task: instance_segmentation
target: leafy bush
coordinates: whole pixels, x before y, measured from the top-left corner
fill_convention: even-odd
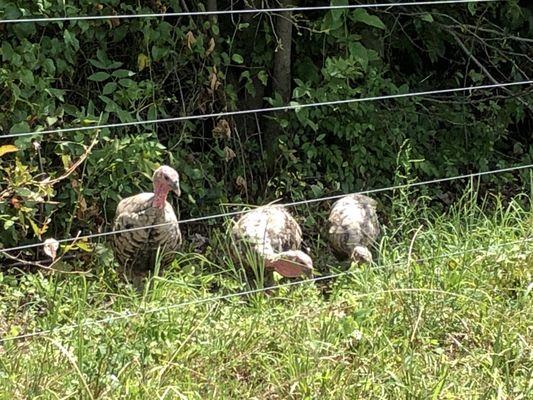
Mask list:
[[[405,140],[410,143],[413,158],[424,159],[415,165],[420,180],[531,161],[531,95],[522,93],[523,87],[506,90],[486,91],[302,109],[295,112],[259,117],[139,124],[123,128],[78,131],[28,136],[0,143],[5,152],[0,159],[0,202],[1,244],[8,246],[48,235],[69,236],[81,229],[92,231],[107,228],[118,199],[149,187],[150,170],[160,163],[169,162],[183,173],[183,214],[194,216],[212,212],[222,203],[260,203],[278,197],[298,199],[392,184],[397,155]],[[1,50],[0,83],[0,133],[16,133],[113,123],[124,123],[282,104],[281,96],[274,91],[273,61],[280,45],[273,18],[245,15],[229,17],[176,17],[12,24],[0,25]],[[501,81],[522,80],[533,72],[528,56],[531,11],[515,1],[500,3],[342,11],[299,14],[293,16],[292,101],[298,104],[491,83],[491,78]],[[0,15],[3,19],[42,15],[48,16],[105,15],[182,11],[186,1],[81,1],[66,5],[56,1],[2,1]],[[278,123],[275,136],[266,135],[272,118]],[[275,166],[269,165],[265,152],[274,152]],[[216,1],[219,9],[230,7],[230,1]],[[300,5],[320,5],[328,2],[300,2]],[[507,182],[517,183],[515,176],[505,175]],[[208,6],[199,1],[198,10]],[[244,1],[233,7],[245,7]]]

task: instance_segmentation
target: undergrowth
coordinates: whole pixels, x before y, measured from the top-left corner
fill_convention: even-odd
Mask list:
[[[1,274],[0,283],[0,399],[112,398],[159,399],[253,398],[257,399],[318,398],[336,399],[379,398],[469,399],[474,398],[531,399],[531,291],[533,218],[530,199],[523,195],[503,204],[496,196],[481,202],[471,191],[445,212],[437,214],[428,207],[428,199],[400,196],[376,250],[376,265],[356,266],[338,265],[319,241],[311,250],[322,274],[344,271],[344,275],[328,280],[286,286],[269,292],[202,301],[240,291],[246,287],[234,266],[221,249],[226,236],[222,232],[209,245],[203,254],[184,254],[162,276],[153,278],[142,291],[136,291],[116,278],[111,264],[104,262],[88,274]],[[46,331],[40,336],[9,340],[14,336],[36,331]]]

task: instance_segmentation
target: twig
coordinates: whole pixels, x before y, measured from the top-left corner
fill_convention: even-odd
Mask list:
[[[50,185],[52,186],[61,181],[69,177],[87,158],[96,144],[98,143],[98,136],[96,135],[91,144],[86,148],[84,153],[63,175],[59,177],[54,179],[46,178],[41,181],[40,180],[40,184],[46,185]]]
[[[29,261],[21,259],[15,256],[11,255],[7,253],[4,253],[4,256],[11,260],[16,261],[16,264],[9,265],[10,267],[17,266],[34,266],[51,272],[67,274],[86,275],[90,274],[86,271],[64,271],[52,267],[58,262],[63,259],[63,256],[59,257],[55,260],[48,266],[44,265],[37,261]]]
[[[499,83],[486,68],[473,54],[464,44],[454,31],[446,28],[446,30],[454,39],[461,48],[467,55],[485,74],[489,80],[495,84],[499,84]],[[518,96],[517,99],[520,102],[531,111],[533,112],[533,107],[527,102]],[[502,89],[508,93],[515,94],[511,90],[507,88]]]
[[[22,265],[27,266],[34,266],[51,272],[58,273],[68,274],[85,275],[90,274],[86,271],[63,271],[52,267],[64,258],[69,250],[68,250],[58,257],[49,265],[45,265],[40,262],[43,261],[27,261],[7,253],[3,253],[7,258],[12,260],[17,263],[10,266]],[[75,241],[66,247],[69,249],[75,244],[77,239],[81,235],[81,230],[77,235]]]
[[[184,11],[188,13],[189,11],[189,9],[185,1],[186,0],[181,0],[181,4],[184,10]]]

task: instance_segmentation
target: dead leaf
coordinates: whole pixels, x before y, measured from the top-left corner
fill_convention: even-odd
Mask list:
[[[214,91],[221,85],[220,81],[218,80],[217,69],[215,66],[211,70],[209,79],[210,85],[211,90]]]
[[[2,145],[4,146],[0,146],[0,157],[1,157],[6,154],[18,151],[19,150],[16,146],[12,145]]]
[[[217,139],[230,139],[231,137],[231,128],[227,120],[224,119],[220,119],[217,123],[217,125],[213,128],[212,133],[214,138]]]
[[[52,238],[51,238],[44,240],[44,244],[43,249],[45,254],[49,256],[54,261],[57,255],[57,251],[59,247],[59,243],[56,239]]]
[[[81,219],[85,219],[86,215],[86,213],[89,208],[86,201],[84,197],[81,193],[78,192],[78,202],[77,200],[78,205],[76,213],[77,217]]]
[[[224,151],[225,159],[226,162],[228,162],[235,158],[236,156],[235,152],[230,148],[226,146],[223,151]]]
[[[238,188],[242,191],[246,191],[247,189],[247,183],[245,179],[241,176],[238,176],[236,180],[236,184]]]
[[[11,205],[16,209],[20,209],[22,206],[22,200],[17,197],[12,197],[10,201]]]
[[[111,18],[108,20],[108,24],[109,24],[111,28],[115,28],[119,26],[121,23],[119,18]],[[112,15],[118,15],[118,14],[114,9],[112,12]]]
[[[209,42],[209,46],[207,50],[206,51],[205,56],[207,57],[214,51],[215,47],[215,42],[214,38],[211,38]]]
[[[87,203],[84,197],[80,194],[78,202],[80,211],[83,212],[85,212],[88,208]]]
[[[188,31],[186,35],[186,44],[190,51],[191,49],[192,51],[192,47],[196,42],[197,40],[192,32],[193,31]]]

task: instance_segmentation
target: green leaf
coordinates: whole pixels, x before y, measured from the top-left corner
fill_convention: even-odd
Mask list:
[[[263,86],[267,86],[268,80],[268,74],[265,72],[267,71],[261,70],[257,75],[258,78],[261,82]]]
[[[426,13],[420,16],[421,21],[422,20],[428,22],[434,22],[434,20],[431,14],[427,13]]]
[[[112,99],[104,95],[99,95],[101,96],[98,96],[103,102],[107,104],[113,101],[112,100]]]
[[[63,35],[65,43],[71,45],[74,50],[78,51],[80,47],[78,39],[75,36],[75,35],[68,30],[65,30]]]
[[[39,239],[41,236],[41,232],[38,226],[35,221],[34,221],[30,218],[28,218],[28,220],[33,231],[36,237],[37,236]]]
[[[11,220],[6,220],[4,223],[4,229],[7,230],[15,224],[15,220],[13,219],[9,219]]]
[[[147,119],[152,120],[153,120],[157,119],[158,115],[158,113],[157,106],[153,105],[151,105],[148,110],[147,117]]]
[[[170,51],[168,47],[165,47],[153,46],[151,52],[152,58],[154,61],[158,61],[168,55]]]
[[[47,88],[49,89],[45,89],[45,92],[49,93],[50,95],[55,97],[61,101],[64,102],[64,90],[60,89],[52,88]]]
[[[320,186],[312,184],[310,188],[313,193],[313,196],[317,198],[322,196],[323,194],[323,190]]]
[[[119,78],[123,78],[130,77],[135,75],[135,73],[131,71],[122,69],[121,69],[114,71],[112,74],[113,77]]]
[[[472,16],[476,14],[477,8],[477,4],[476,4],[473,2],[469,2],[467,5],[467,7],[469,11]]]
[[[113,93],[116,89],[117,87],[117,83],[113,82],[107,82],[103,89],[103,94],[106,95]]]
[[[21,150],[25,150],[31,146],[31,141],[38,135],[30,135],[32,136],[19,137],[15,142],[16,147]],[[31,130],[29,125],[26,121],[22,121],[12,126],[9,133],[17,133],[30,132]]]
[[[97,59],[101,61],[101,62],[105,64],[109,62],[109,60],[105,51],[100,48],[99,50],[98,48],[96,55],[97,55]]]
[[[346,11],[346,9],[335,9],[331,10],[332,21],[335,23],[342,20],[340,19],[345,15]],[[331,3],[332,6],[345,6],[349,4],[347,0],[332,0]]]
[[[55,75],[56,69],[55,65],[52,59],[48,58],[43,62],[43,69],[50,75]]]
[[[131,87],[136,86],[136,82],[134,80],[130,79],[120,79],[119,82],[120,85],[127,88]]]
[[[33,72],[27,69],[22,69],[20,72],[20,80],[24,85],[29,86],[33,86],[35,82]]]
[[[11,60],[14,54],[14,51],[12,46],[7,41],[3,41],[2,44],[1,50],[2,56],[2,61],[7,61]]]
[[[19,133],[26,132],[30,131],[30,127],[28,123],[26,121],[22,121],[18,123],[13,125],[11,128],[9,132],[12,133]]]
[[[90,243],[79,241],[77,243],[76,241],[75,247],[83,251],[88,252],[92,252],[93,250]]]
[[[46,121],[49,127],[53,126],[58,120],[58,118],[56,117],[46,117]]]
[[[352,20],[357,22],[361,22],[367,25],[375,27],[381,29],[385,30],[386,28],[382,21],[376,16],[368,14],[367,10],[361,9],[356,9],[351,16]]]
[[[369,55],[367,49],[360,42],[356,42],[350,44],[349,50],[352,57],[361,64],[362,68],[366,71],[368,67],[369,59]]]
[[[101,82],[107,80],[110,76],[108,73],[101,71],[93,74],[88,77],[88,80],[99,82]]]
[[[242,64],[244,61],[243,57],[240,55],[236,53],[232,55],[232,59],[235,63],[240,64]]]

